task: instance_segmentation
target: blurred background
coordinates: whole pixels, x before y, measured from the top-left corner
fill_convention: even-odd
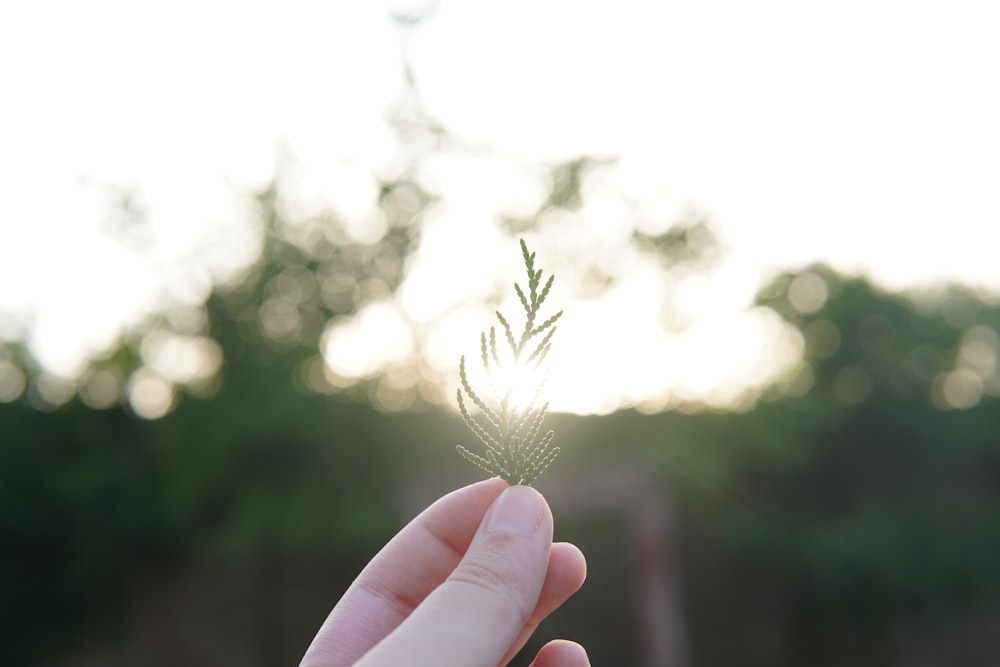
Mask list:
[[[472,442],[455,406],[459,356],[473,353],[496,308],[516,314],[512,285],[523,270],[517,240],[523,237],[556,282],[547,304],[565,310],[549,361],[550,422],[563,453],[538,484],[554,508],[557,538],[576,541],[588,556],[591,573],[583,590],[541,627],[517,666],[545,640],[562,635],[585,643],[596,664],[671,667],[738,665],[982,665],[1000,660],[1000,197],[1000,102],[993,84],[1000,76],[1000,14],[988,3],[643,2],[177,2],[167,5],[99,0],[5,5],[0,10],[0,188],[6,209],[0,222],[0,663],[6,665],[226,665],[260,667],[296,664],[324,617],[360,568],[400,526],[440,494],[481,477],[454,449]]]

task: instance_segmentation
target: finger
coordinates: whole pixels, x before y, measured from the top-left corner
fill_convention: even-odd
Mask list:
[[[551,548],[548,569],[536,607],[525,626],[508,652],[499,663],[503,665],[510,661],[533,634],[539,623],[560,606],[583,585],[586,575],[586,561],[584,555],[576,546],[569,543],[554,543]]]
[[[582,586],[586,577],[586,561],[584,555],[574,544],[564,543],[553,543],[551,547],[548,570],[539,597],[539,601],[528,622],[537,624],[561,605]]]
[[[491,504],[508,484],[497,478],[472,484],[444,496],[425,510],[398,533],[365,568],[331,612],[303,658],[301,667],[349,667],[373,646],[400,624],[425,597],[448,577],[459,563]]]
[[[404,664],[418,667],[494,667],[516,639],[536,608],[549,561],[552,533],[552,515],[544,499],[534,488],[518,485],[506,489],[491,507],[464,557],[455,570],[401,625],[360,660],[356,667],[379,667]]]
[[[555,640],[542,647],[530,667],[590,667],[589,658],[584,648],[577,643],[565,640]]]

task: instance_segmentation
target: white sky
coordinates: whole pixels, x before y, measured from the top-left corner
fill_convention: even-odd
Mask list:
[[[718,345],[703,344],[701,356],[666,349],[654,365],[663,382],[650,381],[650,355],[665,339],[635,340],[636,359],[619,359],[585,402],[591,411],[672,391],[685,396],[718,390],[737,369],[753,366],[775,333],[745,311],[759,281],[775,269],[821,259],[898,287],[947,278],[1000,288],[1000,39],[1000,11],[993,2],[842,1],[837,3],[616,0],[612,2],[445,0],[411,40],[410,51],[429,110],[460,136],[492,145],[502,163],[557,159],[588,153],[620,155],[617,186],[627,193],[694,200],[712,210],[730,248],[730,260],[719,277],[689,287],[704,316],[696,341],[710,340],[749,316],[742,357],[718,359]],[[310,171],[303,194],[364,210],[349,175],[387,163],[395,148],[382,118],[400,88],[398,35],[385,17],[391,2],[182,2],[163,4],[99,0],[92,2],[3,3],[0,10],[0,189],[5,205],[0,230],[0,310],[31,316],[35,352],[56,372],[72,372],[84,350],[108,344],[117,327],[154,303],[157,292],[198,241],[239,216],[233,193],[268,179],[279,140],[286,143]],[[100,183],[142,188],[157,243],[142,261],[101,232],[100,221],[111,205]],[[445,189],[480,205],[457,201],[437,222],[439,240],[457,233],[459,215],[487,218],[469,226],[489,230],[489,215],[505,205],[503,192],[475,192],[467,170],[443,167]],[[645,326],[641,286],[626,286],[606,304],[639,328]]]

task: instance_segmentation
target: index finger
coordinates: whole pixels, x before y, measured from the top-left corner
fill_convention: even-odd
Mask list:
[[[476,483],[447,494],[425,510],[400,531],[375,557],[361,573],[329,615],[300,666],[348,667],[394,629],[440,584],[451,574],[465,553],[488,508],[508,484],[498,477]]]

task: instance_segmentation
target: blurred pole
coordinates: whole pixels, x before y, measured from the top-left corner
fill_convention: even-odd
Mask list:
[[[543,489],[552,488],[553,496],[560,496],[566,513],[577,519],[588,513],[620,512],[624,517],[628,533],[627,556],[632,567],[630,586],[639,643],[640,667],[687,667],[690,663],[683,599],[680,536],[675,511],[657,462],[642,453],[616,455],[611,461],[594,461],[577,469],[555,468],[539,481]]]
[[[683,608],[681,565],[679,554],[679,543],[675,512],[661,486],[659,489],[647,489],[643,497],[637,499],[631,524],[634,566],[633,586],[642,643],[642,664],[649,667],[685,667],[689,664]]]

